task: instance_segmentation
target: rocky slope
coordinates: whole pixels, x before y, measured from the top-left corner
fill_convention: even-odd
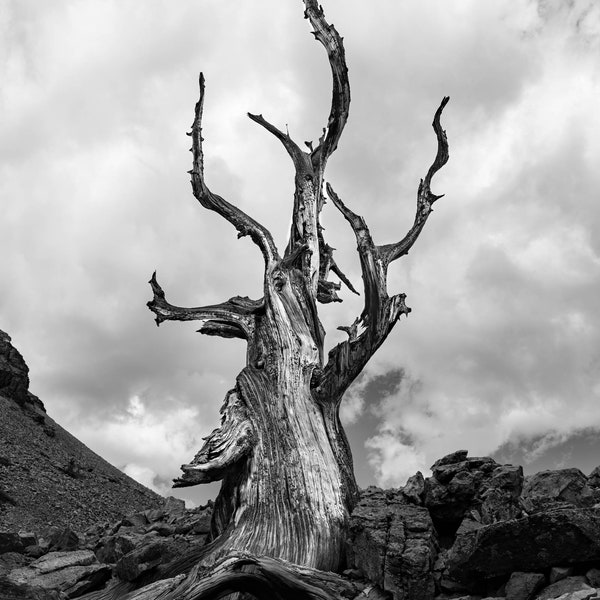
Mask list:
[[[108,463],[67,432],[48,416],[41,401],[29,391],[28,367],[8,335],[0,330],[0,528],[11,530],[43,531],[52,525],[69,526],[81,532],[97,521],[114,520],[124,513],[161,506],[164,501],[161,497],[136,482]]]

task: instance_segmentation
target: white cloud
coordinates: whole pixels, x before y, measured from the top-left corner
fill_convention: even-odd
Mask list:
[[[78,437],[111,463],[117,465],[128,475],[162,495],[171,495],[170,481],[180,474],[180,465],[191,460],[202,442],[197,423],[199,412],[197,408],[172,406],[168,409],[149,411],[147,406],[139,396],[131,396],[125,410],[99,422],[95,417],[83,423],[75,424],[70,428],[77,433]]]

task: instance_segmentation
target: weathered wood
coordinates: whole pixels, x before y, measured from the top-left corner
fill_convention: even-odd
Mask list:
[[[165,580],[130,596],[131,600],[219,598],[236,591],[253,592],[257,597],[337,599],[350,593],[333,575],[322,572],[339,570],[345,563],[345,527],[358,495],[349,444],[338,416],[343,394],[390,332],[402,314],[409,314],[404,294],[387,295],[387,270],[390,262],[406,254],[420,234],[438,196],[430,192],[431,179],[448,159],[448,145],[439,120],[448,98],[443,100],[432,122],[439,143],[436,158],[419,187],[415,222],[399,243],[376,246],[364,219],[349,209],[327,183],[327,195],[349,223],[356,237],[364,286],[364,310],[350,326],[340,327],[349,337],[330,352],[325,365],[323,328],[318,317],[317,303],[338,302],[342,283],[353,293],[358,293],[333,258],[333,248],[326,243],[319,218],[324,205],[324,171],[328,158],[335,151],[349,114],[350,90],[342,37],[325,19],[323,11],[315,0],[303,0],[314,35],[327,51],[333,82],[330,115],[317,145],[307,141],[308,152],[261,115],[248,115],[280,141],[294,163],[295,183],[291,228],[285,252],[281,257],[268,230],[237,207],[211,192],[205,183],[202,126],[205,80],[200,75],[200,94],[191,131],[193,160],[192,191],[202,206],[216,212],[233,224],[240,237],[248,234],[264,255],[263,299],[233,298],[220,304],[186,309],[169,303],[154,274],[150,282],[154,297],[148,304],[159,324],[166,320],[201,320],[200,333],[247,340],[247,362],[224,402],[221,425],[206,438],[204,446],[173,483],[178,487],[223,480],[213,513],[210,544],[193,555],[177,561],[155,574]],[[175,579],[195,566],[185,580]],[[341,283],[327,280],[332,272]]]
[[[228,556],[207,568],[197,567],[185,581],[178,576],[150,584],[125,596],[125,600],[216,600],[229,597],[237,592],[248,593],[258,600],[346,600],[354,598],[361,592],[355,585],[333,573],[303,567],[268,557],[258,557],[242,552],[233,552]]]

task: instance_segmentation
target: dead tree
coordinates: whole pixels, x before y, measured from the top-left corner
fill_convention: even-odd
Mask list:
[[[213,431],[191,463],[182,466],[183,474],[173,485],[180,487],[221,480],[222,486],[214,507],[211,542],[195,567],[196,582],[202,569],[212,567],[223,576],[223,566],[251,559],[234,557],[238,554],[275,558],[270,564],[292,564],[323,571],[336,571],[344,564],[345,526],[358,494],[349,445],[338,416],[343,395],[400,318],[409,313],[404,294],[388,295],[386,282],[389,263],[407,254],[420,234],[438,198],[430,189],[432,177],[448,161],[448,144],[439,120],[448,98],[443,99],[432,122],[437,139],[437,156],[418,187],[415,221],[404,237],[393,244],[376,245],[363,218],[352,211],[323,179],[327,161],[336,148],[349,115],[350,91],[342,39],[334,27],[328,24],[316,0],[302,0],[316,39],[325,47],[334,79],[330,115],[317,145],[304,150],[289,136],[260,115],[247,115],[279,140],[295,165],[295,185],[291,232],[283,255],[279,252],[268,229],[210,189],[205,182],[201,124],[205,91],[204,76],[200,75],[200,93],[191,130],[193,168],[189,171],[194,195],[203,207],[218,213],[235,227],[239,237],[250,236],[264,257],[264,296],[258,300],[237,296],[218,304],[186,309],[169,303],[154,274],[150,282],[154,298],[147,305],[155,313],[157,325],[166,320],[201,321],[200,333],[247,340],[247,362],[223,402],[221,426]],[[325,202],[324,186],[327,196],[346,219],[356,237],[364,287],[364,309],[351,326],[340,327],[349,337],[324,356],[324,330],[318,317],[317,304],[341,301],[337,293],[342,285],[328,279],[332,272],[352,291],[356,291],[334,261],[332,248],[326,243],[319,219]],[[198,590],[184,593],[179,587],[173,598],[203,597]],[[203,580],[208,587],[209,575],[205,572]]]

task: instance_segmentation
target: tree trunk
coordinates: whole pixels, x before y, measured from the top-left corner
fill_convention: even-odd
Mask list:
[[[335,435],[310,387],[313,374],[320,367],[323,348],[316,312],[300,272],[294,267],[279,267],[268,274],[267,297],[263,314],[257,319],[253,335],[248,341],[248,364],[238,376],[235,389],[229,393],[223,408],[227,429],[245,430],[253,449],[239,458],[235,465],[224,473],[222,489],[216,501],[213,522],[213,536],[219,540],[209,560],[220,558],[232,550],[242,550],[259,555],[263,554],[313,568],[335,571],[344,563],[344,527],[358,490],[352,472],[351,455],[344,438]],[[204,474],[209,463],[206,451],[201,451],[187,467],[179,485],[196,483]]]

